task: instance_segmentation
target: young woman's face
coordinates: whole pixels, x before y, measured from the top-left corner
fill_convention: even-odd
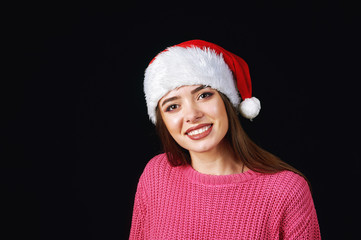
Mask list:
[[[160,110],[162,118],[167,128],[171,135],[179,145],[191,152],[205,152],[213,150],[216,148],[225,136],[228,130],[228,119],[224,103],[219,93],[214,89],[200,85],[191,85],[189,86],[183,86],[171,91],[160,100],[158,106]]]

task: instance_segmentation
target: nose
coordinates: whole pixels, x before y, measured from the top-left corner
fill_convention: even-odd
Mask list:
[[[194,104],[190,103],[185,106],[183,106],[184,116],[184,118],[185,122],[189,123],[193,123],[198,122],[203,116],[203,112]]]

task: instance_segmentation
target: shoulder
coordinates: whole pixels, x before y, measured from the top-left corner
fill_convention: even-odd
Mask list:
[[[171,171],[173,167],[170,164],[165,153],[163,153],[153,157],[146,165],[140,178],[140,181],[151,182],[155,180],[159,180],[161,177],[165,175]]]
[[[276,173],[270,174],[263,174],[259,177],[259,181],[262,181],[264,185],[263,185],[267,190],[272,195],[280,200],[287,201],[292,198],[298,195],[310,195],[310,190],[307,181],[301,176],[291,171],[284,170]]]
[[[308,184],[305,178],[291,171],[282,171],[274,174],[270,174],[269,179],[269,187],[272,191],[279,199],[281,201],[285,204],[285,207],[289,206],[295,203],[307,204],[311,204],[312,198],[311,192]]]
[[[281,171],[274,174],[271,174],[270,178],[273,179],[274,183],[278,186],[288,190],[293,189],[295,189],[300,190],[298,189],[303,188],[307,187],[308,189],[308,184],[304,177],[303,177],[298,174],[291,171],[285,170],[283,171]]]
[[[165,153],[163,153],[155,156],[151,159],[149,161],[146,166],[144,170],[144,173],[166,170],[172,168]]]

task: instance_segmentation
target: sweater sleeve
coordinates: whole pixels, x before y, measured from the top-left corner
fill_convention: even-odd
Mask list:
[[[305,179],[297,175],[297,181],[291,184],[286,202],[284,216],[281,225],[281,239],[307,239],[311,240],[316,239],[321,239],[320,231],[315,208],[310,190],[308,185]]]
[[[144,239],[144,221],[146,213],[145,195],[143,183],[141,177],[138,184],[134,202],[133,213],[131,227],[129,239],[132,240],[140,239]]]

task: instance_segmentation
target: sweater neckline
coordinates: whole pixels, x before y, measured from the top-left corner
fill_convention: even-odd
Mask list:
[[[222,185],[238,183],[246,182],[255,178],[260,174],[254,171],[250,169],[247,171],[243,173],[234,174],[226,175],[213,175],[201,173],[195,170],[192,166],[188,164],[188,165],[184,166],[184,171],[185,175],[191,182],[203,184],[208,185]]]

